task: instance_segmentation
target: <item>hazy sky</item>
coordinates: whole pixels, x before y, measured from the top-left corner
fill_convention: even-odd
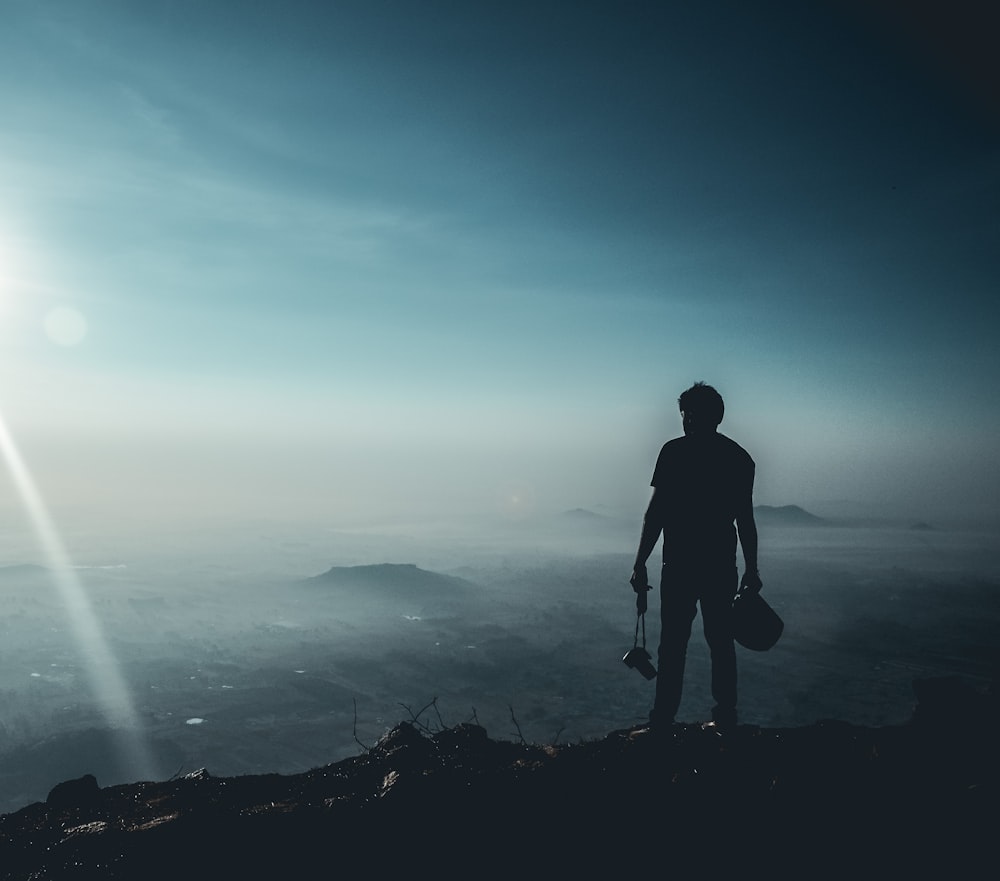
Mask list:
[[[758,460],[757,502],[819,508],[844,499],[911,517],[1000,512],[998,290],[1000,275],[1000,122],[991,26],[975,3],[948,5],[952,20],[907,3],[480,2],[157,0],[0,0],[0,407],[56,516],[135,519],[162,512],[327,518],[342,524],[358,517],[643,505],[658,446],[679,431],[676,395],[699,378],[715,384],[727,400],[725,430]],[[13,519],[19,504],[6,490],[0,506]]]

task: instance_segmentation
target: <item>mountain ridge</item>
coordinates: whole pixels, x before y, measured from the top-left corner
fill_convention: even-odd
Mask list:
[[[595,877],[596,872],[662,873],[665,868],[716,876],[735,871],[779,877],[833,877],[850,870],[852,877],[958,875],[996,863],[992,839],[998,812],[997,694],[983,695],[957,681],[937,681],[916,687],[918,703],[910,723],[873,729],[830,720],[795,729],[740,727],[726,734],[699,724],[677,725],[660,738],[637,727],[612,731],[602,739],[566,745],[494,739],[476,723],[431,727],[417,716],[397,725],[358,756],[300,774],[214,778],[205,770],[160,783],[143,782],[100,789],[92,777],[59,784],[46,801],[0,817],[0,877],[43,879],[278,877],[312,876],[317,866],[362,865],[383,878],[427,861],[439,877],[548,875]]]

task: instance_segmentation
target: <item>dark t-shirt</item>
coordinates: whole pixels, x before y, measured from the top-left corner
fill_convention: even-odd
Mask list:
[[[751,504],[755,469],[754,461],[744,449],[725,435],[715,432],[705,436],[687,435],[668,441],[661,449],[650,484],[656,488],[664,523],[664,560],[704,564],[727,564],[735,561],[737,536],[734,522],[740,505]]]

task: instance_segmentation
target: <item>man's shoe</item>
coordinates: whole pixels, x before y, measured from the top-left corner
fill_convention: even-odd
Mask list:
[[[659,723],[647,723],[645,724],[636,726],[630,731],[628,736],[630,740],[649,742],[669,738],[674,724],[664,726]]]

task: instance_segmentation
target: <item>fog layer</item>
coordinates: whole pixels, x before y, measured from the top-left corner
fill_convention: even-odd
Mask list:
[[[477,720],[494,736],[546,741],[595,737],[643,720],[652,704],[652,686],[619,660],[633,640],[636,613],[628,579],[639,522],[576,509],[554,517],[343,531],[261,523],[160,535],[158,542],[114,551],[114,537],[92,538],[90,554],[77,570],[131,692],[143,737],[160,778],[202,767],[217,775],[304,770],[354,754],[391,725],[431,703],[446,724]],[[801,725],[832,717],[867,725],[895,724],[910,717],[914,677],[958,674],[984,689],[997,670],[1000,641],[1000,585],[991,568],[997,545],[989,534],[938,528],[926,523],[857,525],[759,509],[764,593],[786,621],[784,638],[767,654],[739,650],[741,723],[769,726]],[[0,811],[40,799],[61,779],[93,772],[103,786],[135,777],[120,749],[125,731],[108,730],[51,573],[27,555],[1,568],[0,671]],[[707,652],[696,620],[680,720],[707,719],[711,706]],[[658,599],[654,594],[646,627],[651,650],[659,642]]]

